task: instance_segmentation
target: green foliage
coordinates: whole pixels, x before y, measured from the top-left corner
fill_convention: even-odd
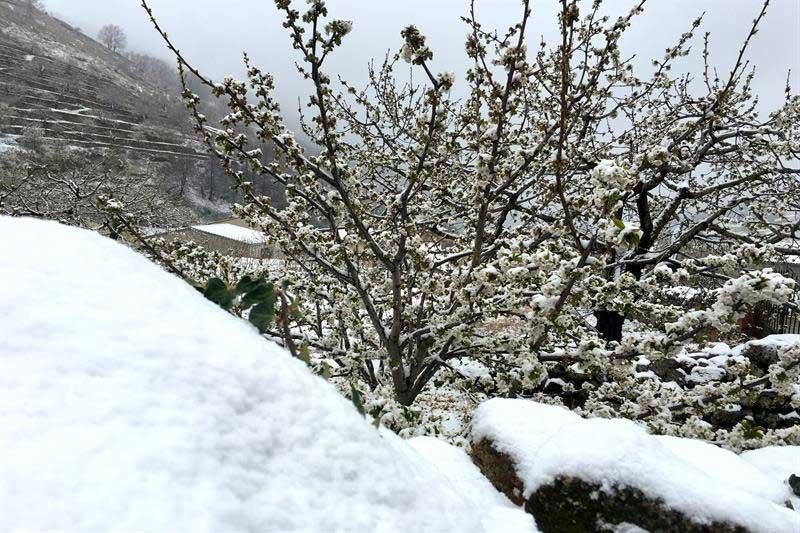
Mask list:
[[[743,437],[746,439],[758,439],[764,436],[763,429],[746,419],[741,422],[743,430]]]
[[[196,287],[208,299],[226,310],[230,310],[238,298],[237,308],[242,313],[249,310],[248,319],[261,333],[266,332],[275,317],[275,309],[276,297],[273,285],[262,278],[253,278],[246,275],[232,288],[219,278],[212,278],[203,286]]]
[[[228,310],[236,296],[234,292],[230,290],[224,282],[218,278],[211,278],[208,282],[203,291],[203,295],[209,300],[215,303],[224,309]]]
[[[251,323],[256,326],[261,333],[266,332],[274,317],[274,305],[275,301],[273,298],[271,301],[259,304],[253,307],[251,310],[248,318]]]
[[[307,343],[302,343],[298,351],[298,358],[310,366],[311,364],[311,354],[309,346]]]
[[[366,416],[366,412],[364,407],[362,393],[351,383],[351,400],[354,405],[358,411],[362,416]]]

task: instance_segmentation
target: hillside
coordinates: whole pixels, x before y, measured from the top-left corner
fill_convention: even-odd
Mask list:
[[[188,128],[177,96],[167,94],[136,76],[129,61],[64,22],[37,10],[30,11],[18,0],[0,0],[0,134],[19,135],[35,129],[44,139],[64,141],[71,145],[90,148],[113,148],[127,151],[134,155],[159,160],[179,158],[205,159],[205,153]]]

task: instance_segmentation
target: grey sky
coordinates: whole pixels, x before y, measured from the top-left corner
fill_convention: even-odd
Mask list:
[[[241,53],[246,50],[263,69],[276,75],[280,100],[290,107],[303,86],[294,71],[292,54],[284,28],[272,0],[149,0],[161,23],[190,60],[217,78],[226,73],[241,74]],[[355,81],[364,79],[367,61],[372,57],[382,57],[388,49],[396,50],[402,43],[398,32],[407,24],[417,24],[427,36],[436,55],[435,68],[461,73],[466,65],[463,44],[466,28],[459,16],[465,13],[468,0],[327,0],[332,17],[354,20],[354,30],[328,67],[328,71]],[[631,28],[624,44],[625,51],[639,56],[644,64],[653,58],[659,57],[681,32],[686,31],[694,17],[706,11],[703,30],[712,32],[712,62],[723,72],[732,66],[740,45],[761,5],[760,0],[650,0],[643,15]],[[749,55],[758,68],[756,89],[767,109],[780,103],[787,71],[791,67],[793,88],[800,91],[800,0],[774,0]],[[93,35],[101,25],[112,22],[121,26],[128,32],[130,48],[151,53],[169,59],[169,54],[152,28],[137,0],[45,0],[49,9]],[[486,26],[504,28],[516,21],[521,11],[520,0],[477,0],[479,16]],[[552,35],[556,26],[557,1],[553,0],[534,0],[534,20],[531,36]],[[632,0],[606,0],[608,14],[620,15],[632,4]],[[695,70],[700,66],[697,58],[681,63],[686,70]],[[305,0],[294,0],[302,9]]]

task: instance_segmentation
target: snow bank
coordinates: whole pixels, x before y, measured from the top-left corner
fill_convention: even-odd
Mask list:
[[[477,409],[473,421],[473,442],[489,439],[497,451],[508,455],[514,461],[527,498],[540,487],[549,484],[559,475],[574,477],[606,487],[620,485],[637,488],[650,498],[662,498],[668,506],[681,512],[698,522],[731,521],[758,532],[794,532],[800,530],[800,515],[783,506],[789,496],[783,480],[759,470],[738,456],[710,444],[688,439],[648,435],[644,428],[630,421],[617,419],[585,419],[563,408],[522,400],[494,399],[484,403]]]
[[[364,421],[346,399],[277,347],[263,340],[250,325],[223,312],[190,287],[125,247],[92,233],[48,222],[0,217],[0,366],[0,530],[141,531],[333,531],[481,531],[481,519],[471,500],[457,493],[453,484],[401,443],[390,442]]]
[[[264,234],[258,231],[249,228],[243,227],[228,223],[220,223],[216,224],[194,226],[193,228],[203,232],[228,238],[240,242],[251,244],[262,244],[266,242],[266,238]]]
[[[415,437],[406,442],[459,488],[461,493],[473,502],[473,507],[482,518],[484,528],[489,532],[504,533],[514,531],[535,533],[537,530],[533,517],[514,504],[485,478],[464,451],[441,440],[431,437]]]

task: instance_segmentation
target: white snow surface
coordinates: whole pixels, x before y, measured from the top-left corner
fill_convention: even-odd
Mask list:
[[[773,334],[760,339],[756,339],[740,345],[734,348],[731,352],[735,355],[741,354],[743,350],[749,346],[753,345],[764,346],[773,346],[777,348],[787,347],[800,342],[800,335],[796,334]]]
[[[193,228],[204,232],[228,238],[240,242],[251,244],[262,244],[266,242],[266,238],[264,234],[258,231],[248,228],[228,223],[219,223],[215,224],[194,226]]]
[[[784,446],[782,447],[769,447],[743,452],[741,456],[744,460],[772,479],[781,481],[788,497],[794,509],[800,510],[800,499],[791,490],[788,484],[788,479],[792,474],[800,476],[800,446]]]
[[[485,530],[496,533],[523,532],[536,533],[537,529],[533,517],[525,512],[521,507],[515,505],[503,494],[499,492],[479,470],[464,451],[441,440],[433,437],[414,437],[407,442],[434,467],[460,488],[461,493],[474,502],[474,508],[479,510]]]
[[[643,427],[631,421],[619,419],[584,419],[564,408],[524,400],[492,399],[479,406],[473,418],[472,438],[474,443],[488,437],[497,450],[510,456],[514,461],[527,497],[540,487],[563,475],[597,483],[607,489],[617,486],[636,487],[650,497],[663,499],[667,505],[704,524],[714,520],[736,523],[757,533],[800,532],[800,515],[784,506],[788,494],[784,481],[754,467],[741,457],[710,444],[689,439],[649,435]]]
[[[252,326],[223,312],[190,287],[124,246],[90,232],[48,222],[0,217],[0,325],[0,531],[482,531],[480,510],[469,497],[460,494],[452,482],[397,439],[384,437],[361,417],[346,399],[282,350],[261,338]]]

